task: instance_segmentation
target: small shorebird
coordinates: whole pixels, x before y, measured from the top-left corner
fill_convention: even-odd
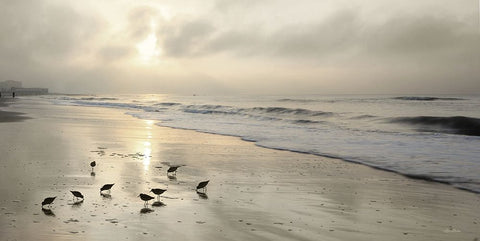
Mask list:
[[[108,191],[110,194],[110,190],[114,184],[107,184],[103,185],[100,189],[100,192],[104,191]]]
[[[196,188],[196,190],[201,189],[203,189],[204,193],[206,190],[206,186],[208,185],[209,181],[208,179],[207,181],[203,181],[198,184]]]
[[[56,197],[47,197],[47,199],[46,197],[42,203],[42,209],[43,207],[43,206],[48,205],[50,207],[53,202],[54,201]]]
[[[149,205],[148,204],[148,201],[153,199],[155,198],[151,196],[146,194],[140,193],[142,194],[137,195],[144,201],[145,201],[145,206]]]
[[[94,170],[95,165],[96,167],[96,162],[94,161],[93,160],[90,164],[90,165],[92,169],[92,173]]]
[[[167,175],[171,173],[174,173],[172,174],[176,175],[176,170],[181,166],[170,166],[168,170],[167,171]]]
[[[150,192],[152,192],[157,195],[157,199],[159,200],[161,194],[162,194],[166,191],[168,190],[164,189],[154,188],[155,189],[151,189]]]
[[[81,198],[83,201],[84,197],[79,191],[78,191],[70,191],[76,199]]]

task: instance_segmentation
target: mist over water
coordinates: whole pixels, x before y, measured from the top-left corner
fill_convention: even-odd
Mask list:
[[[188,129],[217,134],[237,136],[249,141],[255,141],[257,145],[265,147],[339,158],[368,165],[414,177],[448,183],[460,188],[480,193],[480,110],[480,97],[476,96],[304,96],[300,97],[284,96],[271,96],[267,97],[249,96],[222,97],[208,96],[134,95],[119,95],[117,96],[43,96],[56,104],[105,107],[125,109],[126,113],[139,118],[157,120],[160,126]]]

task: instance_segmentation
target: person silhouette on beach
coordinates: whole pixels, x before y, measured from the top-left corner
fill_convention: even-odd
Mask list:
[[[15,92],[12,92],[12,97],[15,98]]]

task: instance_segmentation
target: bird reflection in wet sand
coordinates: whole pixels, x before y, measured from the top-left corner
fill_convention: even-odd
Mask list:
[[[149,213],[154,211],[154,210],[147,207],[143,208],[140,210],[141,215],[142,214],[144,214]]]
[[[96,176],[96,173],[92,171],[90,174],[92,177]]]
[[[153,203],[150,205],[153,207],[159,207],[166,206],[166,204],[160,201],[157,201]]]
[[[168,179],[172,181],[176,181],[177,179],[178,178],[174,175],[169,175],[167,174]]]
[[[42,207],[42,211],[46,216],[50,216],[55,217],[55,216],[54,212],[50,209],[47,209]]]
[[[208,199],[208,195],[206,193],[197,191],[198,192],[196,192],[198,196],[202,199]]]
[[[81,205],[84,201],[83,199],[75,201],[70,205],[74,206],[78,206],[77,207]]]
[[[112,198],[111,194],[105,193],[100,193],[100,194],[103,198],[110,199]]]

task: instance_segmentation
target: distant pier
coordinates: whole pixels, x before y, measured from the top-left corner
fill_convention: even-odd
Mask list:
[[[0,97],[14,97],[18,96],[39,95],[44,95],[48,94],[48,88],[25,88],[23,87],[21,81],[8,80],[6,81],[0,82]]]
[[[9,90],[4,90],[0,91],[0,97],[9,97],[24,96],[41,95],[45,95],[49,93],[48,90],[48,88],[17,88]]]

